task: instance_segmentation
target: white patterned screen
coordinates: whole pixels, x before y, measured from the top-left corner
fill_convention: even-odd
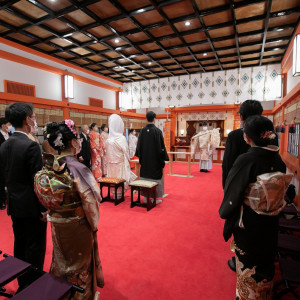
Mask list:
[[[240,103],[248,99],[255,99],[261,101],[278,100],[281,96],[281,77],[280,73],[281,69],[280,64],[275,64],[265,66],[236,69],[224,71],[210,72],[188,75],[177,76],[130,83],[124,83],[123,89],[121,107],[129,109],[156,107],[167,107],[172,104],[177,107],[188,106],[226,104]]]

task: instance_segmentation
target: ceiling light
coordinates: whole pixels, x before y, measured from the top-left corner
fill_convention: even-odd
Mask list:
[[[279,29],[276,29],[276,31],[283,31],[285,29],[281,28],[277,28]]]
[[[64,35],[64,37],[68,37],[72,35],[74,33],[71,33]]]
[[[207,56],[207,53],[203,53],[203,56]]]
[[[152,63],[153,62],[148,62],[148,65],[151,65]]]
[[[285,15],[285,12],[281,12],[277,13],[277,16],[281,16]]]
[[[138,8],[137,13],[141,13],[145,11],[145,9],[139,9]]]
[[[185,24],[185,26],[190,26],[192,24],[188,21],[186,21]]]
[[[274,48],[273,51],[281,50],[280,49],[280,48]]]
[[[120,40],[119,39],[115,39],[114,41],[115,43],[119,43]]]
[[[65,41],[71,44],[72,44],[72,42],[64,38]]]

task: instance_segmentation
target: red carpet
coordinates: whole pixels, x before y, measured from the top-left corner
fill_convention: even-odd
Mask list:
[[[174,300],[181,299],[230,300],[235,299],[235,273],[229,270],[227,266],[227,261],[232,255],[222,236],[223,221],[219,218],[218,209],[222,199],[221,174],[221,165],[215,165],[210,173],[199,173],[199,164],[192,164],[192,178],[173,177],[166,175],[165,191],[168,195],[161,204],[148,212],[142,207],[130,208],[129,192],[124,202],[115,207],[112,203],[102,203],[98,235],[100,252],[105,280],[105,289],[99,289],[101,293],[100,300],[151,299]],[[0,211],[1,224],[0,229],[0,250],[13,255],[13,237],[10,219],[5,212]],[[52,244],[49,224],[48,228],[47,249],[45,264],[45,271],[49,270],[51,260]],[[175,163],[173,172],[186,174],[188,166],[184,163]],[[18,285],[10,284],[10,289],[14,290]],[[169,174],[167,165],[165,174]]]

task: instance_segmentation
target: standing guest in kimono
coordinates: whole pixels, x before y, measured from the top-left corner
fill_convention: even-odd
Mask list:
[[[105,145],[106,141],[107,140],[109,135],[108,134],[108,128],[106,124],[103,124],[101,127],[101,136],[104,147],[104,151],[102,159],[102,170],[103,176],[106,176],[107,174],[107,158]]]
[[[130,170],[129,159],[130,161],[129,154],[128,145],[125,136],[123,135],[124,131],[124,123],[120,116],[113,114],[109,117],[109,136],[107,140],[105,145],[107,152],[107,177],[121,178],[126,180],[124,186],[126,191],[129,187],[129,183],[135,180],[137,176]],[[121,197],[121,188],[117,192],[118,199],[122,198]]]
[[[137,157],[135,155],[138,139],[136,136],[136,131],[134,129],[130,129],[130,133],[128,138],[129,152],[129,156],[131,160],[133,159],[137,159]],[[131,168],[134,168],[135,164],[134,163],[130,163]]]
[[[285,173],[286,167],[278,153],[279,147],[270,145],[276,137],[272,122],[267,118],[260,116],[251,116],[245,121],[244,134],[245,141],[251,146],[248,152],[240,155],[234,163],[227,177],[224,192],[224,198],[219,211],[221,218],[226,219],[223,234],[227,242],[233,233],[235,250],[237,279],[236,290],[236,297],[241,300],[252,299],[262,300],[271,299],[274,273],[275,268],[274,263],[276,254],[278,233],[278,213],[285,206],[284,198],[285,190],[288,186]],[[258,208],[253,206],[253,198],[258,196]],[[265,186],[261,185],[262,178],[266,178]],[[268,184],[268,179],[272,184]]]
[[[82,141],[82,145],[80,153],[78,155],[78,160],[90,169],[91,167],[91,149],[90,144],[89,129],[88,125],[83,125],[82,127],[82,131],[80,135],[80,137]]]
[[[140,177],[141,180],[146,180],[153,181],[158,183],[156,190],[156,197],[162,197],[164,194],[163,173],[163,169],[165,165],[165,161],[170,161],[165,147],[162,131],[154,125],[156,114],[152,111],[148,111],[146,116],[148,123],[141,131],[139,137],[135,155],[139,158],[139,163],[141,164]],[[157,199],[156,204],[163,202],[161,199]],[[148,200],[144,197],[143,201],[145,204]]]
[[[220,142],[220,138],[219,127],[218,129],[208,130],[207,123],[205,120],[203,123],[203,131],[201,131],[196,135],[192,137],[192,143],[191,147],[193,156],[198,148],[199,149],[200,155],[200,172],[208,172],[208,170],[212,169],[212,156],[213,152],[217,146],[219,146]]]
[[[92,123],[90,127],[91,133],[90,131],[90,136],[91,156],[91,160],[92,172],[97,182],[98,181],[102,178],[102,171],[101,162],[103,155],[103,149],[104,145],[103,145],[101,137],[99,133],[97,124],[96,123]]]
[[[54,275],[79,286],[84,289],[84,294],[76,292],[74,300],[89,300],[98,299],[97,287],[104,287],[104,281],[99,255],[97,237],[97,227],[99,220],[99,207],[101,198],[98,185],[91,171],[83,164],[78,161],[76,155],[81,151],[81,139],[72,120],[66,120],[59,123],[54,122],[47,125],[47,132],[49,143],[61,155],[44,154],[45,164],[44,168],[36,174],[34,187],[36,194],[41,202],[48,210],[48,220],[51,224],[51,229],[53,245],[53,254],[50,272]]]

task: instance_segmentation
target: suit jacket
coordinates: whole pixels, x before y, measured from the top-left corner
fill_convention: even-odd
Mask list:
[[[158,180],[162,178],[163,172],[162,172],[165,165],[165,161],[170,161],[165,147],[163,135],[160,129],[153,124],[148,124],[142,129],[139,135],[138,142],[135,155],[139,158],[139,161],[141,165],[140,176],[145,178],[154,179]]]
[[[2,133],[0,131],[0,146],[6,141]],[[10,137],[11,135],[11,133],[7,133],[9,134]]]
[[[243,135],[243,129],[237,129],[229,133],[227,140],[223,159],[222,168],[222,181],[223,189],[224,189],[227,176],[234,163],[238,156],[248,151],[250,147],[245,141]]]
[[[76,156],[81,157],[85,160],[82,163],[86,165],[89,169],[90,167],[91,156],[90,139],[88,135],[86,136],[87,138],[87,140],[84,136],[82,132],[80,135],[80,137],[82,140],[82,145],[81,152]]]
[[[40,203],[34,191],[34,177],[37,172],[42,169],[42,158],[40,149],[38,144],[29,139],[24,133],[15,132],[0,148],[0,175],[3,180],[4,177],[8,192],[8,214],[14,217],[39,217],[41,211],[45,211],[45,209]]]

